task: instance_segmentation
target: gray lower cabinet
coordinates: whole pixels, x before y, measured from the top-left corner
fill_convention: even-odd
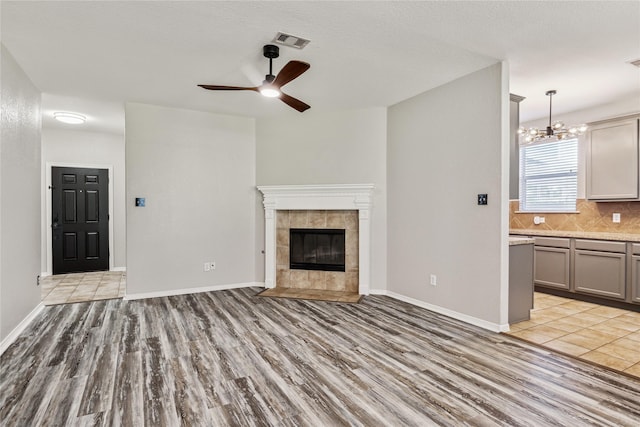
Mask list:
[[[530,319],[530,311],[533,307],[533,244],[525,244],[523,245],[513,245],[509,246],[509,321],[510,324]]]
[[[575,284],[574,288],[576,292],[584,293],[620,299],[624,299],[626,295],[625,291],[626,285],[626,255],[623,253],[617,253],[603,252],[575,249],[575,263],[574,270]]]
[[[570,268],[570,249],[566,248],[535,246],[534,261],[534,284],[559,289],[569,290],[570,286],[570,278],[569,274]]]
[[[635,255],[631,257],[632,261],[632,301],[640,304],[640,256]]]

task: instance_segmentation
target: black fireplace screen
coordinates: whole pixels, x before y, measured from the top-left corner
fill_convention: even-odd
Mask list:
[[[295,269],[336,271],[345,271],[345,229],[290,229],[290,268]]]

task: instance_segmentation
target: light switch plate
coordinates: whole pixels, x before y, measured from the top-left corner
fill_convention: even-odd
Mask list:
[[[613,213],[612,218],[613,223],[620,223],[621,221],[621,214],[619,213]]]

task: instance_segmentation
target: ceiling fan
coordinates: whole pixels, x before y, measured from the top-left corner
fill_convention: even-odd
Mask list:
[[[279,48],[274,45],[265,45],[263,48],[263,55],[269,59],[269,74],[266,75],[262,85],[255,87],[221,86],[223,85],[197,85],[200,87],[210,90],[249,90],[261,93],[264,97],[277,97],[285,103],[300,112],[304,112],[311,107],[307,104],[290,96],[281,91],[281,87],[298,77],[310,68],[310,64],[300,61],[294,60],[287,63],[275,77],[272,71],[272,60],[279,57]]]

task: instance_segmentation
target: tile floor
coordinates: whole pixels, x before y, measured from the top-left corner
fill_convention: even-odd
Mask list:
[[[40,283],[41,289],[41,295],[44,305],[51,305],[80,302],[108,299],[120,298],[124,296],[126,284],[126,273],[122,272],[103,271],[95,272],[66,274],[49,276],[42,278]]]
[[[275,297],[299,299],[316,300],[336,302],[357,303],[361,297],[359,294],[345,291],[337,291],[314,289],[297,289],[291,288],[277,287],[275,288],[267,289],[258,294],[261,296]]]
[[[531,312],[531,320],[510,325],[511,330],[508,334],[559,352],[596,363],[640,378],[640,313],[536,292],[534,296],[534,308]]]

